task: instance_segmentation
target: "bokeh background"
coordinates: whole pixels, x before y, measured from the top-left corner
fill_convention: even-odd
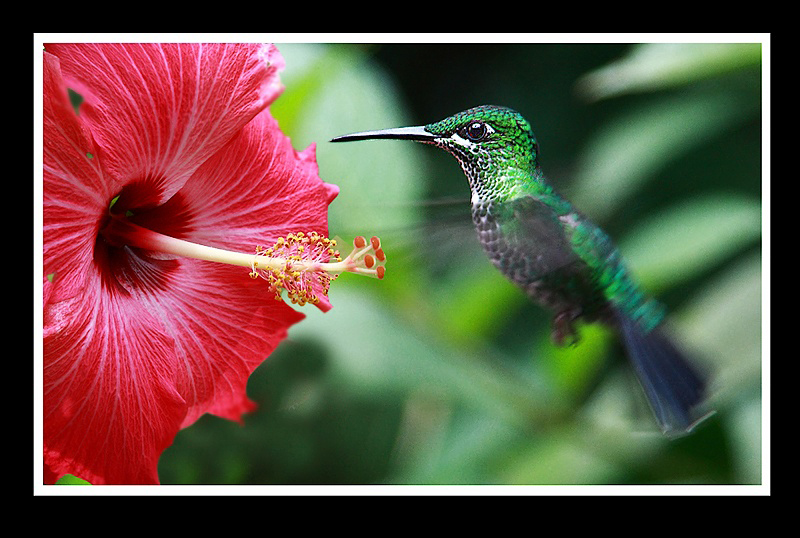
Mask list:
[[[298,150],[316,142],[321,178],[342,188],[330,209],[330,234],[349,242],[355,234],[380,235],[389,261],[383,282],[344,274],[331,288],[332,311],[322,314],[312,307],[302,308],[307,316],[249,381],[248,394],[260,407],[240,425],[207,415],[180,434],[159,461],[163,484],[758,484],[762,482],[762,130],[761,45],[756,43],[689,44],[278,44],[288,64],[282,77],[286,89],[271,110]],[[669,442],[659,433],[616,340],[599,326],[582,326],[579,345],[555,349],[550,340],[550,318],[490,266],[471,230],[468,186],[454,158],[434,148],[405,141],[373,141],[330,145],[329,138],[354,131],[429,123],[478,104],[506,105],[518,110],[530,120],[540,144],[542,166],[551,183],[613,236],[643,285],[669,307],[671,328],[702,364],[714,372],[713,402],[718,412],[690,436]]]

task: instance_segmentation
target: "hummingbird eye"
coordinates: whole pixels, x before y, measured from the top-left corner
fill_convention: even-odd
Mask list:
[[[464,133],[467,138],[474,142],[482,141],[490,131],[485,123],[479,121],[475,121],[468,125],[465,129]]]

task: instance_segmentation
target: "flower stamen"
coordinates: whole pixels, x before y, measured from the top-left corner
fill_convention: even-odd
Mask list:
[[[318,306],[322,297],[327,297],[330,283],[345,271],[382,279],[385,274],[384,266],[386,258],[378,238],[373,236],[368,242],[363,236],[355,237],[353,250],[343,259],[336,248],[336,240],[325,237],[315,232],[290,234],[279,238],[271,248],[256,247],[255,253],[248,254],[211,247],[167,236],[139,226],[124,218],[112,218],[102,233],[107,240],[115,244],[132,246],[197,259],[250,268],[250,278],[265,278],[280,301],[282,291],[286,290],[289,300],[301,306],[309,302]]]
[[[327,296],[331,283],[343,272],[351,272],[383,279],[385,272],[383,264],[386,258],[380,246],[380,240],[373,236],[369,242],[362,236],[356,237],[353,243],[354,249],[343,260],[336,248],[336,241],[312,232],[308,234],[299,232],[279,238],[273,246],[268,248],[258,247],[252,262],[250,276],[254,278],[263,277],[275,292],[277,299],[281,300],[281,293],[285,290],[289,300],[301,306],[307,303],[318,304],[321,297]]]

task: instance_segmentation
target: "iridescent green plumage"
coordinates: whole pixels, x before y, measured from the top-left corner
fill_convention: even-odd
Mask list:
[[[661,326],[664,309],[641,290],[626,267],[622,256],[607,234],[580,213],[545,181],[538,159],[538,144],[527,120],[518,113],[505,107],[482,106],[467,110],[423,127],[410,127],[358,133],[337,138],[332,141],[342,141],[387,138],[414,140],[438,146],[456,157],[469,181],[473,221],[483,248],[493,264],[533,299],[554,312],[554,338],[559,344],[574,335],[573,323],[577,320],[600,321],[618,329],[626,346],[634,368],[663,431],[672,435],[688,432],[704,414],[701,408],[705,395],[705,380],[664,335]]]
[[[528,122],[521,115],[507,108],[484,106],[462,112],[439,122],[427,125],[426,130],[437,135],[454,134],[437,138],[432,142],[456,156],[471,184],[473,218],[479,237],[491,260],[505,275],[524,289],[533,298],[555,310],[563,323],[562,329],[568,329],[568,322],[580,316],[593,320],[601,316],[608,302],[650,329],[657,325],[663,316],[663,310],[640,291],[628,272],[618,251],[606,234],[583,216],[566,200],[560,197],[545,180],[538,162],[538,145]]]

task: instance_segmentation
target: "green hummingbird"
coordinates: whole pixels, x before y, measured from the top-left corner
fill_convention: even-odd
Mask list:
[[[639,381],[662,431],[670,437],[687,433],[708,414],[703,408],[706,397],[706,378],[674,344],[663,328],[665,312],[660,304],[646,295],[633,279],[619,251],[605,232],[589,220],[547,183],[539,163],[539,148],[529,122],[517,112],[505,107],[485,105],[466,110],[429,125],[362,132],[336,137],[332,142],[378,139],[404,139],[435,145],[456,157],[469,181],[473,222],[480,242],[492,263],[531,298],[553,312],[553,340],[560,345],[576,339],[574,324],[578,320],[605,323],[618,331]]]

